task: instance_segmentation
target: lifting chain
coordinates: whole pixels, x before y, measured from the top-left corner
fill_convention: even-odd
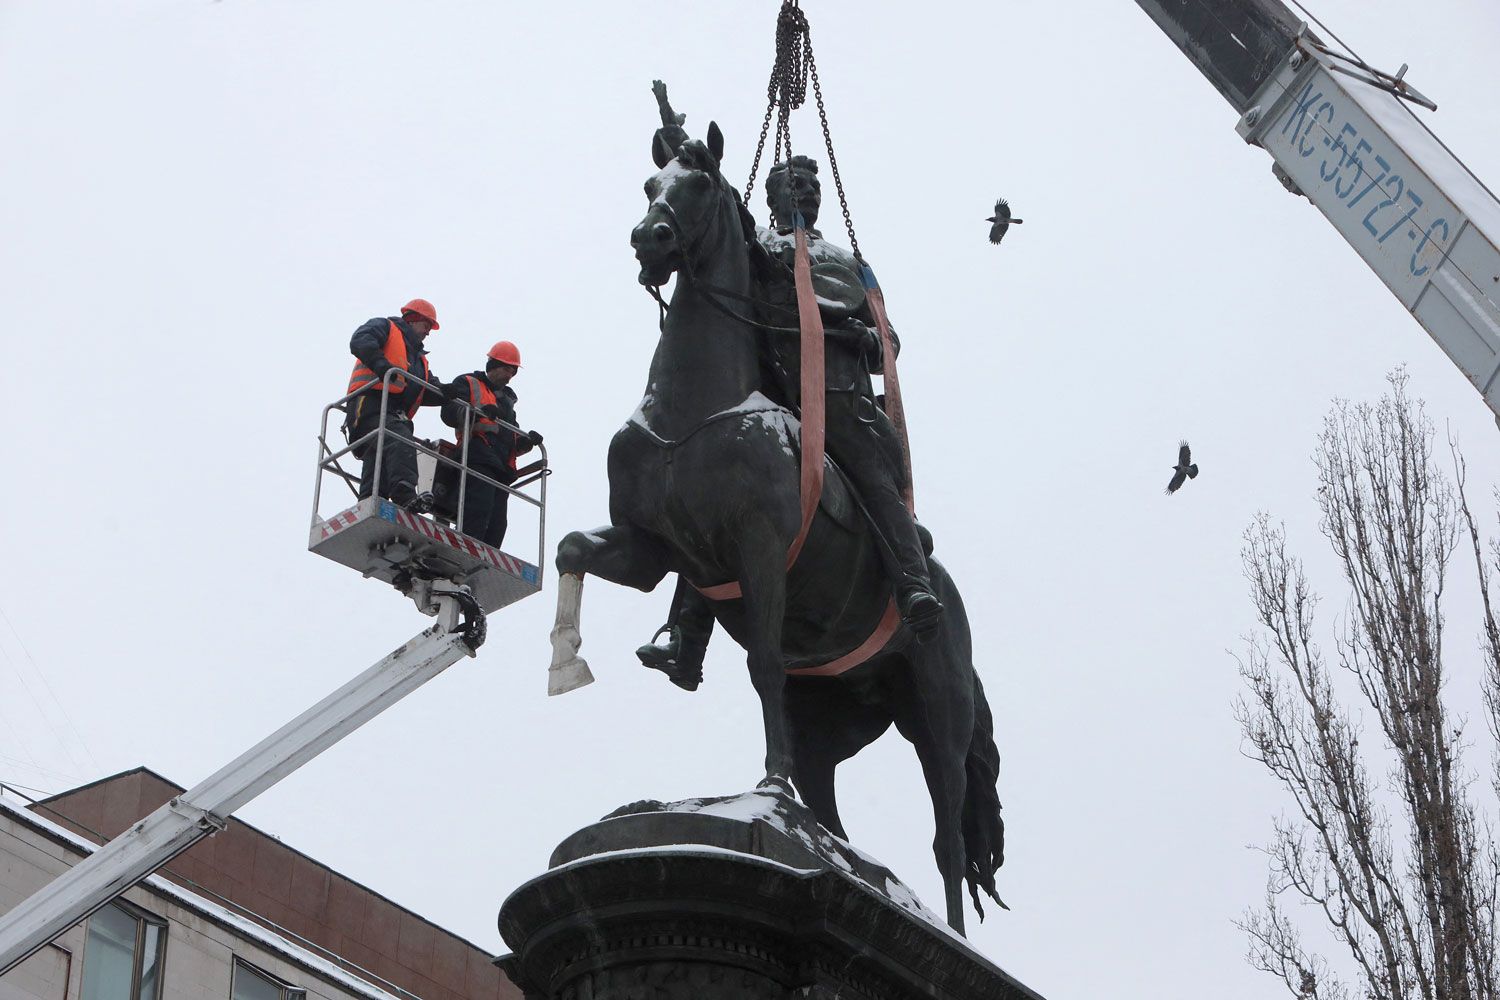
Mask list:
[[[748,207],[774,114],[777,120],[772,152],[773,160],[790,161],[792,154],[789,114],[805,103],[809,78],[811,82],[829,162],[852,251],[856,258],[863,263],[831,138],[823,95],[813,53],[808,22],[800,7],[800,0],[783,0],[776,27],[775,58],[767,88],[768,103],[744,193],[744,202]]]

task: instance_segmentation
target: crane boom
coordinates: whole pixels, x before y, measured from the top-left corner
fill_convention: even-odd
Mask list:
[[[1500,200],[1420,121],[1410,104],[1436,107],[1404,81],[1405,67],[1391,75],[1330,50],[1278,0],[1136,0],[1240,115],[1238,134],[1271,154],[1274,173],[1286,188],[1315,205],[1439,345],[1500,419]]]

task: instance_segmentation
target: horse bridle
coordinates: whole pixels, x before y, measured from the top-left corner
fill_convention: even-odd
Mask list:
[[[719,225],[719,212],[715,210],[692,239],[680,236],[680,268],[703,294],[708,302],[731,319],[759,329],[777,333],[800,334],[800,328],[778,326],[764,323],[739,313],[723,303],[720,298],[735,299],[761,308],[778,308],[760,299],[702,281],[697,275],[693,260],[696,252]],[[668,307],[658,287],[648,285],[644,288],[659,306],[659,329],[663,328]],[[680,235],[684,228],[675,209],[666,198],[662,196],[657,202],[663,209],[673,227]],[[725,183],[720,173],[712,174],[716,196],[722,198],[725,193]],[[733,197],[733,202],[738,206],[738,199]]]
[[[679,216],[674,207],[664,195],[657,201],[667,215],[673,227],[680,234],[680,253],[685,263],[689,260],[692,254],[712,233],[719,225],[719,211],[713,211],[701,227],[699,233],[693,234],[691,238],[685,233]],[[721,175],[716,173],[712,175],[716,198],[724,195],[724,183]]]

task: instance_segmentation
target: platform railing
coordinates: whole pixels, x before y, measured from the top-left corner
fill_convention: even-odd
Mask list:
[[[375,428],[355,439],[347,440],[349,406],[362,397],[374,399],[377,393],[372,382],[323,407],[318,439],[319,449],[313,501],[312,524],[320,523],[324,475],[332,475],[343,481],[357,501],[361,475],[345,469],[340,460],[353,457],[354,450],[372,442],[375,449],[372,473],[372,496],[378,496],[387,438],[391,435],[386,425],[391,399],[391,386],[396,379],[413,382],[442,397],[443,387],[402,370],[391,368],[385,372],[380,382],[378,423]],[[547,480],[551,472],[544,444],[536,443],[538,459],[518,469],[516,480],[508,485],[468,466],[468,453],[477,410],[465,400],[447,400],[461,406],[464,417],[459,457],[455,459],[431,447],[422,438],[402,439],[418,453],[433,458],[440,468],[445,466],[457,469],[459,486],[455,515],[455,530],[464,533],[465,502],[471,477],[494,487],[537,509],[537,533],[534,563],[540,572],[543,566]],[[328,442],[329,415],[335,412],[343,414],[347,444],[335,450]],[[513,424],[485,415],[505,429],[524,437],[527,433]]]

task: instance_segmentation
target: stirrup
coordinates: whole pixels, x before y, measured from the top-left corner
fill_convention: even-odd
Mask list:
[[[637,648],[636,654],[643,666],[662,671],[674,685],[691,692],[696,690],[703,680],[701,660],[694,666],[684,665],[680,660],[683,645],[680,628],[669,624],[658,629],[649,643]],[[665,634],[671,636],[667,646],[658,645],[657,640]]]

